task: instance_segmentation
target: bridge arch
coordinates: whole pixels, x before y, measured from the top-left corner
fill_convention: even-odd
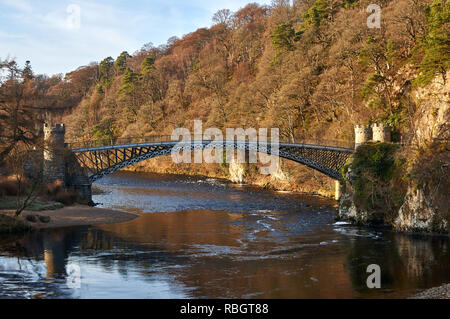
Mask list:
[[[270,155],[275,155],[301,164],[316,170],[336,180],[341,180],[340,170],[344,165],[353,152],[353,149],[319,145],[283,143],[276,144],[268,143],[261,143],[245,141],[193,141],[184,143],[174,142],[146,143],[116,145],[76,149],[72,150],[81,166],[88,171],[89,179],[91,183],[105,176],[127,167],[149,159],[169,155],[173,152],[180,152],[186,150],[225,149],[249,151],[253,151]]]

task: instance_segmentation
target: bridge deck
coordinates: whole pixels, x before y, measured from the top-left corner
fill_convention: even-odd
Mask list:
[[[68,145],[82,167],[90,172],[89,178],[91,182],[116,171],[148,159],[185,151],[191,151],[209,149],[229,149],[269,154],[294,161],[314,169],[334,179],[341,180],[340,170],[354,151],[354,148],[344,147],[338,143],[331,145],[324,145],[329,141],[315,144],[311,143],[293,143],[283,142],[279,143],[265,142],[255,142],[246,140],[222,141],[203,140],[199,141],[146,141],[134,143],[127,140],[115,145],[111,141],[110,145],[102,145],[72,144]]]
[[[141,143],[125,144],[90,147],[74,149],[70,150],[74,153],[80,153],[98,151],[142,147],[165,146],[169,146],[206,145],[216,146],[216,148],[222,147],[233,144],[240,145],[249,145],[272,148],[273,146],[278,147],[291,147],[315,149],[334,151],[348,153],[353,153],[355,148],[348,148],[332,146],[308,144],[290,143],[253,142],[245,141],[223,141],[201,140],[203,141],[179,142],[174,141],[168,142],[151,142]]]

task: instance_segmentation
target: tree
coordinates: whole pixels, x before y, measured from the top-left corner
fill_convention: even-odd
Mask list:
[[[108,57],[106,58],[100,62],[99,68],[100,76],[100,80],[102,84],[110,84],[110,80],[112,76],[112,69],[114,65],[114,60],[112,57]]]
[[[115,65],[116,70],[119,74],[124,72],[126,69],[126,65],[127,59],[131,57],[128,53],[127,51],[123,51],[118,57],[116,60]]]
[[[25,66],[22,73],[24,75],[22,75],[25,81],[29,81],[29,80],[33,79],[34,75],[32,70],[30,61],[27,60],[25,64]]]
[[[296,38],[296,34],[294,29],[291,23],[284,23],[276,26],[273,31],[271,37],[272,43],[278,54],[284,51],[291,51],[295,49],[294,42]]]
[[[43,101],[43,93],[32,79],[24,80],[23,74],[29,75],[29,73],[24,73],[24,70],[19,68],[17,64],[14,60],[5,61],[0,61],[0,74],[6,73],[6,80],[0,83],[0,166],[4,163],[7,157],[12,154],[15,149],[22,145],[31,145],[36,142],[39,136],[39,130],[35,127],[41,127],[36,125],[41,120],[37,114],[42,113],[42,105],[39,103],[48,103],[48,101]]]
[[[20,146],[15,148],[13,152],[11,152],[7,166],[10,173],[14,175],[17,190],[16,199],[16,209],[14,215],[17,217],[28,207],[34,202],[38,194],[38,189],[41,182],[42,163],[43,146],[34,145],[32,149],[25,145]]]
[[[141,74],[142,76],[146,76],[150,71],[154,69],[155,60],[156,60],[155,56],[153,55],[150,56],[145,58],[142,63],[141,66]]]
[[[222,10],[218,10],[213,16],[212,21],[216,24],[222,24],[228,26],[228,27],[231,26],[233,18],[233,14],[231,10],[227,9],[220,9]]]
[[[315,0],[312,6],[303,14],[303,18],[305,21],[306,26],[319,27],[324,20],[328,18],[328,6],[326,1],[324,0]]]
[[[435,0],[426,8],[426,15],[428,32],[417,49],[416,58],[418,54],[424,56],[417,64],[421,75],[417,78],[415,82],[423,85],[428,83],[433,79],[436,74],[441,74],[445,85],[446,81],[446,72],[450,67],[450,41],[449,37],[450,31],[450,2],[445,0]]]
[[[137,90],[138,82],[138,74],[134,73],[130,68],[127,68],[122,78],[122,85],[117,92],[119,98],[119,102],[123,105],[123,112],[124,118],[127,123],[132,123],[136,122],[139,108],[138,99],[137,101],[138,94]]]

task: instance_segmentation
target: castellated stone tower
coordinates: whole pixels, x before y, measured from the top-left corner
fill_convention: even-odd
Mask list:
[[[373,139],[372,138],[372,130],[371,126],[367,125],[355,125],[355,148],[364,143],[368,142]]]
[[[391,142],[391,128],[389,124],[374,124],[372,125],[373,137],[373,141],[378,142]]]
[[[44,127],[44,137],[45,147],[44,152],[43,175],[43,182],[50,183],[59,180],[64,182],[66,169],[65,170],[64,150],[65,128],[64,124],[57,124],[54,126],[45,122]]]

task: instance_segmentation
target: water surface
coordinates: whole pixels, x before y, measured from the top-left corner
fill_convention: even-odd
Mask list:
[[[7,298],[389,298],[408,297],[420,290],[450,282],[449,237],[415,236],[397,234],[387,231],[359,228],[335,222],[335,202],[318,197],[262,190],[254,187],[233,185],[221,180],[193,177],[120,172],[102,179],[96,185],[107,192],[93,197],[95,201],[103,204],[99,207],[113,208],[142,213],[142,217],[128,223],[90,227],[78,227],[41,231],[12,241],[0,242],[0,297]],[[368,289],[366,268],[371,264],[379,264],[382,271],[381,289]]]

